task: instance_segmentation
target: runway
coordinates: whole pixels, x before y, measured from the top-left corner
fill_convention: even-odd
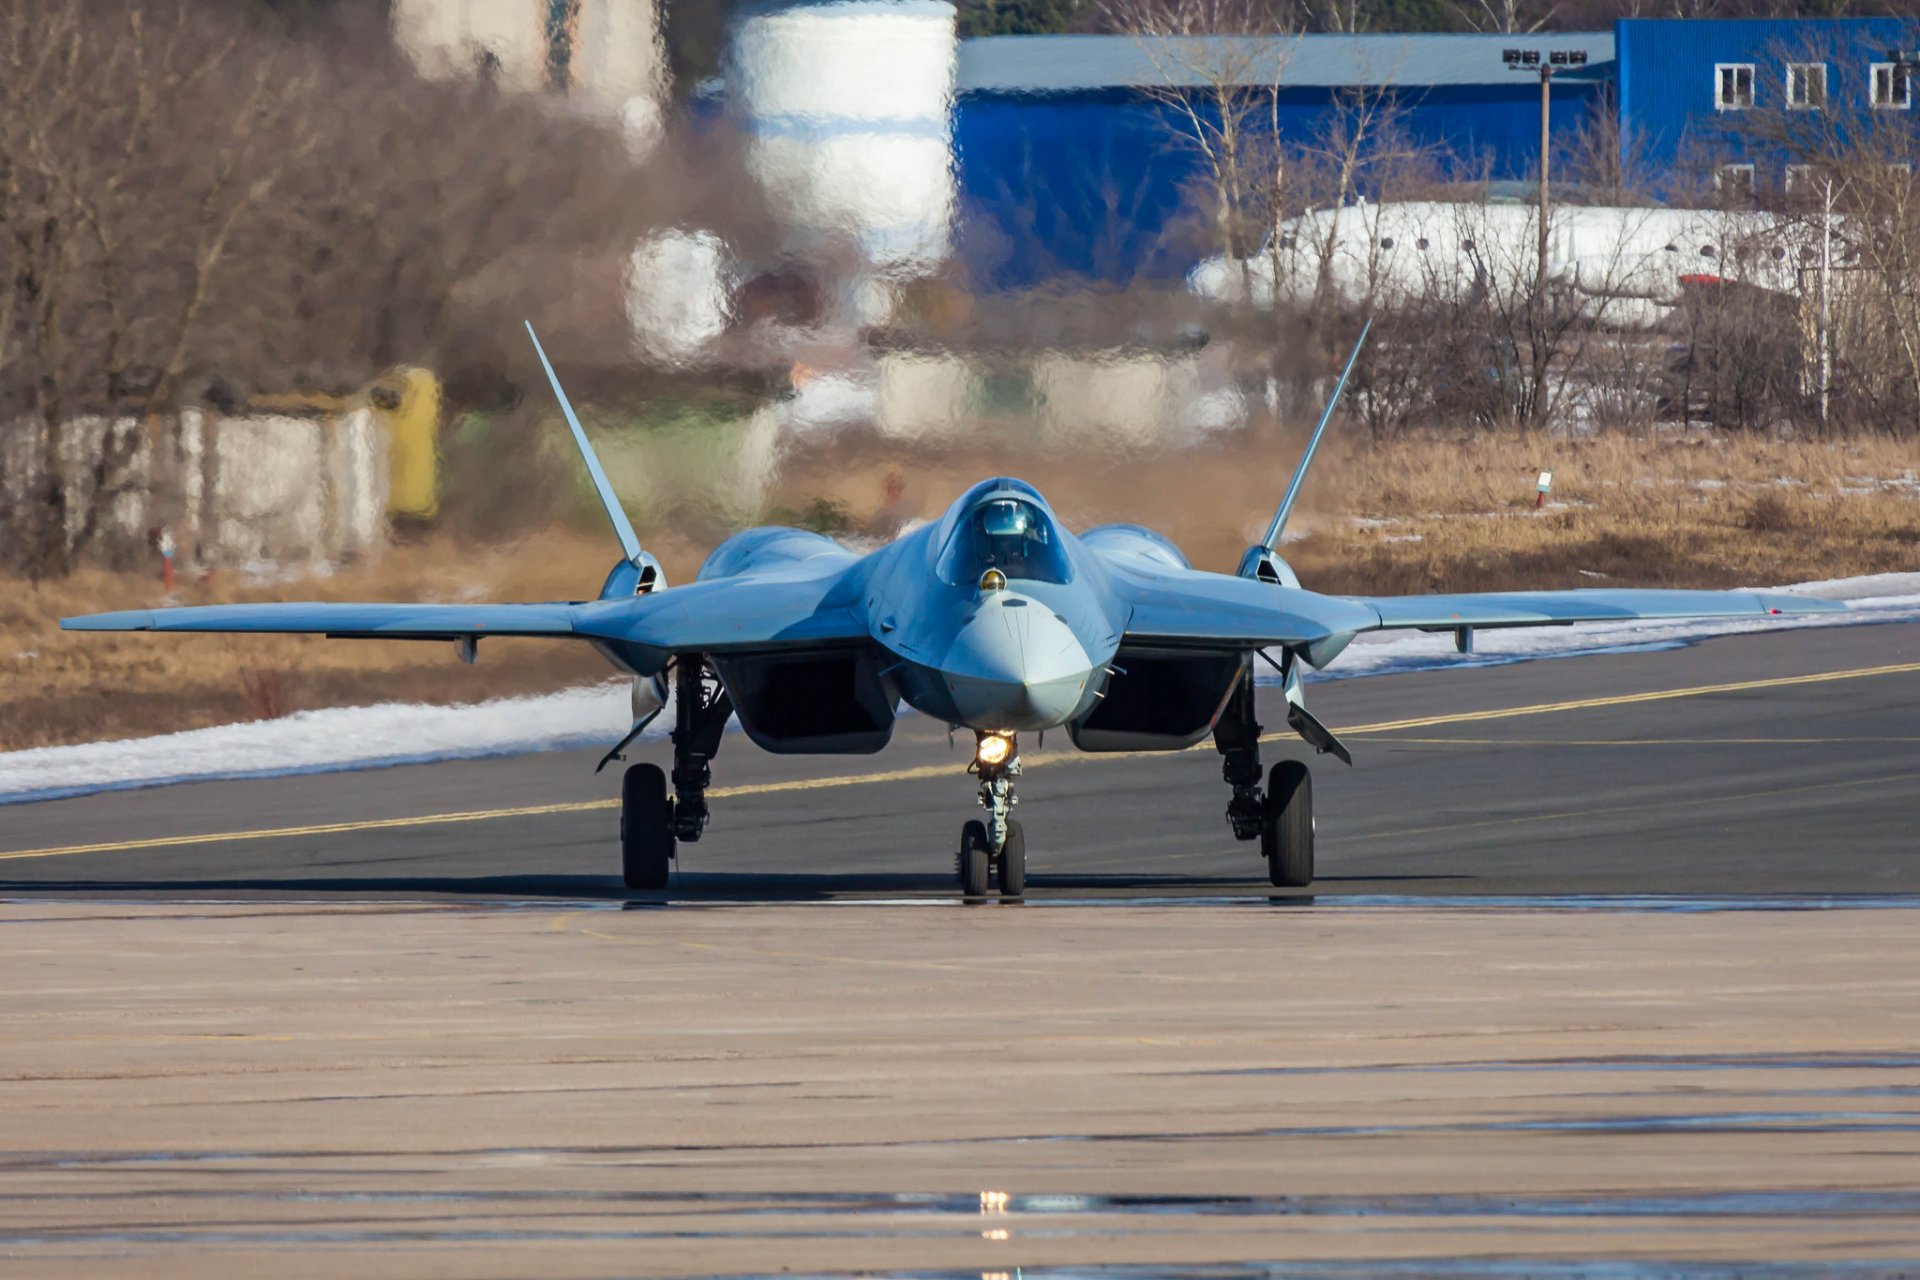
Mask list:
[[[11,1276],[552,1276],[1231,1277],[1890,1277],[1920,1274],[1920,855],[1920,649],[1907,626],[1858,626],[1716,640],[1694,647],[1321,683],[1308,696],[1359,762],[1316,764],[1321,879],[1309,891],[1273,891],[1253,848],[1230,839],[1215,753],[1091,758],[1032,743],[1021,789],[1033,880],[1025,905],[961,905],[949,867],[973,789],[940,727],[910,718],[878,758],[772,758],[734,735],[716,762],[715,821],[663,894],[627,894],[615,876],[616,779],[581,752],[166,788],[0,807],[0,1253]]]
[[[1672,651],[1610,654],[1329,682],[1310,687],[1313,710],[1355,748],[1357,768],[1321,756],[1315,765],[1319,874],[1312,896],[1459,896],[1920,894],[1920,640],[1911,626],[1859,626],[1723,638]],[[132,897],[642,899],[685,901],[950,896],[957,829],[975,810],[963,743],[950,746],[943,727],[907,716],[888,751],[874,757],[770,757],[733,733],[715,763],[714,819],[705,841],[683,847],[674,882],[663,895],[629,895],[617,881],[617,768],[593,775],[594,752],[570,752],[267,780],[201,783],[0,808],[0,894]],[[1210,743],[1188,753],[1082,756],[1061,736],[1022,744],[1028,769],[1020,784],[1033,900],[1273,896],[1255,845],[1234,842],[1222,818],[1227,793]],[[1268,759],[1310,753],[1296,738],[1269,734]],[[1276,697],[1263,701],[1269,726],[1282,722]],[[667,762],[664,742],[642,755]]]

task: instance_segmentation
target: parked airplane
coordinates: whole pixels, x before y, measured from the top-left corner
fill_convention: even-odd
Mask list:
[[[1324,256],[1331,295],[1349,306],[1392,304],[1405,299],[1459,300],[1479,289],[1519,297],[1538,272],[1538,211],[1532,205],[1410,201],[1317,210],[1280,222],[1271,246],[1243,261],[1212,257],[1189,272],[1189,289],[1200,296],[1269,307],[1276,301],[1301,305],[1315,294]],[[1801,270],[1819,262],[1819,228],[1764,212],[1656,208],[1562,206],[1549,218],[1548,275],[1595,319],[1621,326],[1652,324],[1676,304],[1689,284],[1734,282],[1776,291],[1795,290]]]
[[[1341,597],[1305,590],[1276,548],[1365,336],[1364,329],[1261,541],[1248,548],[1233,576],[1195,570],[1169,539],[1138,525],[1112,524],[1070,533],[1034,487],[1010,477],[985,480],[961,495],[940,519],[863,556],[813,532],[765,526],[730,537],[709,556],[692,584],[668,589],[656,559],[644,550],[536,336],[533,343],[624,552],[593,601],[513,604],[295,603],[193,607],[90,615],[63,620],[68,630],[317,633],[337,637],[453,640],[469,662],[483,637],[560,636],[584,639],[635,680],[636,722],[605,765],[673,700],[672,776],[649,762],[625,770],[620,832],[625,883],[636,890],[664,887],[679,843],[699,840],[707,824],[710,765],[732,715],[760,748],[781,753],[872,753],[888,743],[900,703],[975,735],[971,765],[986,818],[963,825],[956,864],[965,895],[985,896],[994,871],[1002,896],[1021,896],[1026,880],[1024,831],[1012,814],[1021,734],[1063,728],[1081,751],[1183,749],[1212,734],[1232,794],[1225,813],[1236,839],[1259,842],[1273,885],[1306,886],[1315,872],[1312,788],[1306,764],[1283,759],[1262,776],[1253,676],[1256,654],[1280,671],[1288,725],[1313,747],[1351,763],[1351,753],[1304,706],[1302,668],[1327,666],[1359,633],[1389,628],[1451,632],[1464,653],[1477,629],[1647,618],[1764,616],[1841,609],[1837,603],[1769,592],[1586,590],[1400,597]]]

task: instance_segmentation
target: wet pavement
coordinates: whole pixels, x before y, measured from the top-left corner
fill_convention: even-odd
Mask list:
[[[1920,1272],[1920,924],[1913,908],[1665,910],[1317,903],[1312,910],[1154,906],[994,911],[844,904],[638,909],[536,905],[13,903],[0,921],[0,1252],[7,1275],[401,1275],[1362,1276],[1892,1276]]]

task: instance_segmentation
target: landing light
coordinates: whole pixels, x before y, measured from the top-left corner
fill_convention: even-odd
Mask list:
[[[996,766],[1005,762],[1011,753],[1013,744],[1012,736],[988,732],[979,738],[976,749],[976,758],[981,765]]]
[[[1007,579],[1004,573],[997,569],[988,569],[983,575],[980,581],[980,590],[984,592],[1002,590],[1007,588]]]

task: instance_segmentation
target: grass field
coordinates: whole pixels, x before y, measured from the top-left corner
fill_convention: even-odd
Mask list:
[[[1329,592],[1378,593],[1599,586],[1735,587],[1920,568],[1920,448],[1907,442],[1868,438],[1827,444],[1726,437],[1556,439],[1488,435],[1390,442],[1329,441],[1295,521],[1305,536],[1284,549],[1308,587]],[[56,626],[63,614],[162,604],[158,576],[89,571],[51,585],[0,580],[0,750],[140,735],[333,706],[389,701],[459,702],[555,689],[611,674],[586,645],[522,640],[491,642],[469,668],[444,644],[273,637],[64,634]],[[897,511],[933,517],[970,482],[1013,472],[1038,484],[1072,528],[1119,519],[1152,525],[1175,539],[1198,567],[1229,572],[1245,545],[1261,531],[1298,452],[1298,438],[1268,442],[1243,437],[1218,450],[1090,461],[881,447],[841,448],[790,458],[775,505],[858,533],[877,524],[890,476],[905,483]],[[439,535],[396,546],[375,565],[263,582],[228,570],[179,586],[169,604],[260,600],[543,600],[591,597],[616,554],[612,536],[570,527],[503,545],[476,546]],[[676,583],[690,578],[712,542],[665,527],[642,532]],[[1534,479],[1545,468],[1556,474],[1549,506],[1534,511]]]

